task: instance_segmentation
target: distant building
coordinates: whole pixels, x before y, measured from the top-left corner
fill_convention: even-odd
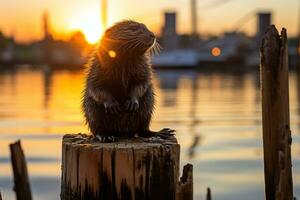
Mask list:
[[[163,48],[168,50],[172,50],[177,48],[178,46],[178,37],[176,29],[176,13],[174,12],[166,12],[164,16],[165,16],[165,21],[164,26],[162,32],[162,36]]]
[[[263,38],[264,34],[267,29],[271,24],[272,22],[271,20],[272,16],[271,12],[261,12],[257,13],[257,15],[258,20],[257,21],[257,32],[256,36],[257,44],[260,46],[262,38]]]

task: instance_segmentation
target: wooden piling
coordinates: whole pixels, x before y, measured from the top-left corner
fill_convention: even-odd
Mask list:
[[[177,186],[177,193],[176,200],[193,200],[193,166],[190,164],[184,165],[182,177],[180,179]]]
[[[0,200],[2,200],[1,190],[0,193]]]
[[[293,188],[291,164],[291,137],[289,111],[289,98],[288,75],[288,63],[287,38],[286,29],[282,29],[280,36],[274,25],[271,25],[267,30],[260,49],[261,57],[261,79],[262,101],[262,112],[263,134],[265,179],[265,191],[267,200],[293,200]]]
[[[212,200],[211,191],[210,187],[209,189],[208,187],[207,190],[206,200]]]
[[[11,159],[11,161],[13,170],[14,180],[14,190],[16,194],[17,200],[31,200],[32,196],[30,186],[28,175],[27,167],[25,158],[24,153],[21,146],[21,143],[22,142],[18,141],[10,145]]]
[[[179,173],[179,165],[180,147],[175,138],[171,137],[168,139],[152,138],[146,139],[139,138],[125,139],[121,139],[117,142],[111,143],[100,143],[96,141],[89,136],[81,134],[75,135],[66,135],[63,137],[62,152],[62,171],[61,200],[68,200],[75,199],[80,200],[87,199],[91,200],[108,199],[116,199],[137,200],[142,199],[171,200],[176,198],[176,190]]]

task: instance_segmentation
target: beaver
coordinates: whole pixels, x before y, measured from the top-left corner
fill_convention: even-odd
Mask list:
[[[159,45],[154,34],[143,24],[130,20],[127,20],[116,23],[105,31],[96,49],[92,54],[87,66],[86,84],[85,86],[82,105],[86,121],[93,135],[103,142],[109,142],[117,140],[118,137],[133,137],[137,135],[143,137],[159,136],[160,137],[168,137],[174,133],[174,130],[168,129],[164,129],[158,132],[150,131],[149,127],[153,112],[154,106],[154,94],[152,80],[152,76],[151,55],[159,50]]]

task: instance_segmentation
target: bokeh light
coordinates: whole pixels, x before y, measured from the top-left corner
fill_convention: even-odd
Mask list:
[[[216,57],[217,57],[221,55],[221,49],[218,47],[214,47],[213,49],[212,47],[211,54]]]
[[[115,51],[111,50],[108,52],[108,53],[111,58],[115,58],[117,55]]]

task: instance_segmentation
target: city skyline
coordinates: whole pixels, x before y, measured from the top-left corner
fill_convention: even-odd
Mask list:
[[[6,20],[1,20],[0,25],[0,29],[6,36],[12,36],[19,42],[27,42],[43,38],[42,19],[43,12],[46,10],[50,13],[50,19],[51,31],[56,38],[66,38],[72,32],[79,30],[83,32],[89,42],[95,42],[95,39],[99,38],[102,32],[101,19],[101,4],[100,0],[90,0],[88,4],[85,0],[77,0],[75,4],[72,0],[65,0],[63,4],[59,0],[46,1],[29,0],[25,2],[19,0],[3,1],[1,7],[0,18]],[[299,2],[295,0],[282,1],[278,0],[254,0],[250,2],[243,0],[203,0],[197,2],[198,21],[197,25],[199,34],[219,34],[225,31],[233,31],[238,27],[252,36],[256,30],[256,20],[255,13],[259,11],[271,11],[273,14],[273,21],[279,28],[283,26],[288,29],[289,36],[295,36],[298,31]],[[124,1],[110,0],[108,3],[108,26],[122,19],[133,19],[145,23],[152,30],[156,33],[160,33],[163,22],[163,13],[168,10],[177,12],[179,33],[191,33],[191,25],[190,0],[163,0],[165,1],[154,0],[150,2],[145,1],[132,0]]]

